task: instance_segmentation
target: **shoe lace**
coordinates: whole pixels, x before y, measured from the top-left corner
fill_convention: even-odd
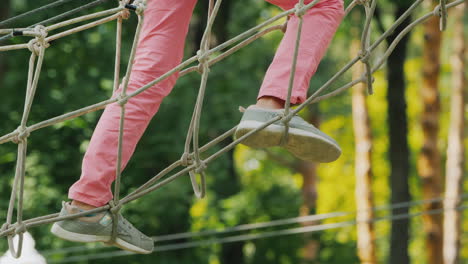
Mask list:
[[[146,236],[133,226],[128,220],[121,216],[119,220],[126,228],[129,232],[130,233],[132,233],[132,231],[136,231],[136,232],[139,236],[139,237],[143,239],[147,237]]]

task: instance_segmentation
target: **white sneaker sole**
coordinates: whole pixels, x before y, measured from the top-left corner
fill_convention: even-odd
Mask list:
[[[297,157],[304,160],[309,161],[325,163],[335,161],[341,154],[341,148],[335,143],[322,136],[316,134],[302,129],[294,128],[289,128],[289,134],[288,141],[285,148]],[[242,143],[250,147],[257,148],[263,148],[277,146],[280,144],[284,131],[284,126],[273,124],[245,139]],[[250,120],[241,122],[238,126],[235,137],[238,138],[259,127],[265,123]]]
[[[110,236],[100,236],[83,234],[71,232],[66,230],[61,227],[56,223],[54,223],[51,229],[51,232],[58,237],[69,241],[78,242],[83,242],[87,243],[92,242],[103,242],[109,244]],[[150,251],[140,248],[125,241],[119,238],[117,238],[115,243],[111,245],[114,245],[124,250],[125,250],[141,254],[148,254],[152,253],[152,250]]]

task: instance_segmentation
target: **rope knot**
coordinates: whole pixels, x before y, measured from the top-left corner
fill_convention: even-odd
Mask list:
[[[111,214],[115,216],[119,213],[122,208],[122,204],[119,203],[115,204],[116,203],[112,200],[109,202],[110,208],[109,210]]]
[[[206,52],[205,50],[198,50],[197,53],[197,58],[200,64],[205,64],[209,61],[209,57]]]
[[[292,119],[294,115],[293,116],[290,112],[288,115],[285,115],[283,112],[283,116],[281,120],[285,125],[288,125],[291,120]]]
[[[200,161],[197,165],[199,165],[195,168],[194,172],[195,170],[195,173],[199,174],[203,172],[205,169],[206,171],[207,166],[205,162],[204,161]]]
[[[44,39],[46,38],[48,34],[47,30],[44,26],[40,25],[39,25],[34,28],[34,33],[36,34],[36,38],[29,41],[28,44],[28,49],[37,56],[38,56],[41,50],[47,48],[51,45]]]
[[[364,63],[368,63],[370,60],[371,53],[367,50],[360,50],[358,56],[359,56],[361,61]]]
[[[204,72],[210,72],[210,68],[206,65],[208,64],[201,63],[203,64],[199,64],[197,67],[197,72],[201,74]]]
[[[28,47],[29,51],[33,53],[37,56],[39,55],[41,48],[40,42],[39,44],[37,37],[36,39],[31,39],[28,43]]]
[[[27,226],[23,223],[18,223],[15,229],[15,234],[17,235],[25,233],[27,230]]]
[[[117,103],[121,106],[123,106],[128,102],[129,98],[127,95],[123,94],[118,94],[120,95],[116,98],[118,99]]]
[[[135,2],[134,0],[133,6],[137,7],[136,8],[135,12],[139,15],[143,14],[146,8],[146,0],[136,0]]]
[[[127,9],[123,9],[120,13],[120,17],[123,19],[127,20],[130,16],[131,14],[129,10]]]
[[[38,38],[43,39],[45,39],[47,37],[48,33],[47,29],[43,25],[39,25],[35,27],[34,30],[38,35]]]
[[[305,9],[303,4],[299,3],[298,2],[295,6],[295,15],[298,17],[302,17],[307,11],[307,9]]]
[[[12,140],[14,143],[19,144],[20,142],[24,142],[30,135],[30,131],[27,129],[22,127],[18,127],[16,131],[18,134]]]
[[[44,37],[40,36],[42,37],[36,37],[35,39],[31,39],[28,43],[28,49],[38,57],[42,49],[46,49],[46,48],[50,47],[50,44],[46,41]]]
[[[197,53],[197,58],[199,62],[199,64],[197,68],[197,70],[200,74],[204,72],[209,72],[210,70],[208,62],[209,62],[209,56],[208,56],[206,51],[204,50],[198,50]]]
[[[193,161],[191,157],[188,152],[184,152],[181,158],[181,160],[182,166],[187,167],[187,166],[192,164],[193,162]]]

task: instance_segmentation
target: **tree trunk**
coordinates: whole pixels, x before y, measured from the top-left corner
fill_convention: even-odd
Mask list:
[[[440,163],[440,154],[438,148],[438,140],[440,105],[438,86],[440,67],[440,56],[441,34],[439,23],[439,17],[433,16],[424,25],[424,37],[423,70],[423,84],[421,88],[421,96],[423,103],[423,111],[421,119],[421,124],[423,132],[423,146],[418,158],[418,173],[422,181],[422,185],[423,199],[427,200],[442,196],[442,179]],[[423,217],[423,224],[425,232],[425,238],[427,257],[427,263],[432,264],[442,264],[442,239],[443,233],[442,218],[442,214],[425,214]],[[429,203],[424,205],[424,210],[428,211],[442,209],[442,202]],[[439,3],[433,0],[430,4],[431,10]]]
[[[466,63],[465,58],[465,48],[466,42],[463,29],[463,16],[466,12],[468,1],[465,1],[466,4],[455,8],[452,14],[456,20],[454,28],[454,55],[452,59],[453,84],[451,94],[450,123],[448,141],[446,169],[446,188],[445,192],[446,196],[445,203],[443,248],[444,258],[444,264],[459,264],[461,224],[461,212],[455,209],[461,205],[461,198],[464,170],[464,128],[465,124],[464,115],[466,79],[465,76]]]
[[[372,176],[371,152],[372,150],[372,139],[369,116],[366,101],[366,94],[367,85],[364,83],[360,83],[353,88],[352,97],[352,112],[355,142],[355,169],[356,185],[355,194],[357,214],[356,216],[357,224],[357,232],[358,256],[362,264],[377,264],[373,223],[369,221],[374,218],[373,203],[373,197],[371,188]],[[350,52],[353,59],[361,48],[361,42],[357,33],[358,32],[354,32]],[[353,68],[353,79],[359,78],[364,72],[364,67],[362,63]],[[354,12],[353,17],[353,22],[359,22],[359,13]],[[354,31],[358,31],[355,26]]]
[[[408,130],[406,108],[405,89],[406,85],[405,81],[404,64],[407,54],[407,48],[409,37],[408,35],[402,39],[388,59],[387,76],[388,89],[387,96],[388,105],[389,145],[389,154],[391,170],[390,178],[391,200],[392,204],[411,200],[408,183],[409,175],[409,150],[407,136]],[[389,264],[406,264],[410,263],[408,252],[409,232],[409,219],[392,220],[391,233],[391,239]],[[407,17],[395,30],[387,39],[390,44],[395,38],[411,21],[411,17]],[[408,214],[409,208],[397,208],[392,210],[392,215],[403,214]],[[396,6],[395,17],[399,17],[406,11],[407,6]]]
[[[300,216],[304,216],[314,214],[316,213],[317,191],[317,181],[318,177],[317,172],[317,165],[316,163],[297,160],[297,171],[302,174],[303,180],[302,193],[304,202],[300,210]],[[316,260],[320,245],[317,234],[311,233],[304,235],[304,245],[302,257],[302,264],[312,263]],[[308,110],[307,121],[318,128],[320,123],[319,113],[316,104],[307,108]],[[309,226],[318,224],[317,220],[312,222],[307,222],[301,224],[304,226]]]
[[[221,200],[223,200],[240,192],[241,188],[240,180],[235,169],[234,162],[234,149],[227,152],[227,157],[229,158],[228,165],[228,169],[227,177],[218,177],[215,182],[214,190],[216,190],[216,197]],[[220,257],[221,263],[226,264],[240,264],[244,263],[244,259],[243,248],[245,243],[241,241],[237,242],[222,244],[221,252]],[[228,145],[232,143],[232,139],[228,137],[223,143],[223,147]]]

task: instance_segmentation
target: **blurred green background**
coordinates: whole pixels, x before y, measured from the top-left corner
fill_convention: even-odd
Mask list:
[[[240,145],[211,164],[207,169],[208,191],[206,198],[199,200],[194,197],[188,176],[181,177],[170,184],[124,207],[124,214],[137,228],[152,236],[214,229],[299,216],[304,200],[302,193],[304,179],[297,167],[285,166],[278,158],[288,164],[297,164],[297,160],[281,148],[269,151],[255,150]],[[101,26],[54,41],[47,50],[37,92],[28,125],[105,100],[112,94],[115,47],[115,21]],[[186,249],[158,252],[145,256],[135,255],[76,262],[81,263],[157,263],[164,264],[187,263],[236,263],[281,264],[304,263],[339,264],[358,263],[355,225],[312,233],[282,236],[223,244],[217,243]],[[62,200],[67,200],[67,190],[80,176],[81,160],[101,111],[33,132],[29,139],[25,188],[24,219],[60,211]],[[236,125],[241,116],[237,107],[253,104],[264,74],[282,37],[282,32],[275,32],[264,37],[212,67],[208,83],[201,123],[200,138],[203,145]],[[129,193],[180,157],[200,82],[200,74],[192,73],[179,79],[172,93],[166,98],[142,139],[122,178],[122,194]],[[346,92],[312,106],[301,113],[304,117],[319,116],[321,130],[336,139],[344,150],[338,162],[317,165],[315,208],[308,208],[308,214],[355,210],[354,143],[350,92]],[[413,201],[421,199],[421,181],[417,174],[416,159],[422,145],[420,85],[422,81],[423,26],[419,26],[411,33],[404,67],[407,83],[406,90],[411,170],[409,181]],[[373,137],[373,190],[376,205],[390,204],[387,109],[387,84],[385,67],[375,74],[375,94],[368,98]],[[0,52],[0,94],[0,136],[13,131],[20,123],[24,102],[29,50]],[[224,1],[220,15],[215,24],[213,46],[221,43],[282,11],[276,7],[261,0]],[[311,93],[323,84],[350,59],[350,43],[355,37],[349,32],[362,29],[362,20],[357,22],[346,17],[311,83]],[[441,107],[439,145],[444,165],[447,142],[452,64],[448,61],[452,53],[453,22],[450,18],[448,30],[443,34],[440,87]],[[46,255],[49,261],[59,261],[74,255],[114,252],[114,248],[100,248],[93,244],[81,245],[57,239],[49,233],[49,225],[30,230],[37,242],[37,248],[40,252],[85,245],[86,251]],[[0,146],[0,224],[5,221],[16,161],[16,144],[7,143]],[[409,251],[412,264],[427,263],[421,217],[413,217],[410,222],[411,232]],[[186,46],[186,58],[196,53],[205,21],[207,1],[200,0],[196,8]],[[390,221],[380,221],[375,224],[378,263],[388,262]],[[45,5],[51,1],[5,0],[1,7],[6,18]],[[22,19],[15,27],[26,26],[78,6],[79,0],[68,5],[53,9],[39,15]],[[124,22],[123,60],[126,64],[136,23],[136,15]],[[399,1],[379,1],[380,19],[387,28],[394,20],[393,12]],[[462,243],[462,263],[468,263],[468,214],[464,212]],[[212,237],[196,237],[168,242],[156,243],[156,247],[170,243],[201,241]],[[351,216],[325,220],[322,224],[353,220]],[[349,73],[334,84],[332,90],[352,79]],[[103,10],[115,6],[115,2],[109,1],[91,11]],[[6,239],[0,239],[0,253],[7,250]],[[304,262],[305,250],[313,253],[312,261]],[[253,231],[257,233],[299,226],[290,226]],[[372,39],[383,33],[374,25]],[[415,17],[424,14],[430,9],[418,8]],[[27,39],[18,37],[8,43],[22,43]],[[232,138],[215,147],[213,151],[229,144]],[[383,54],[384,49],[379,47],[372,59]],[[412,207],[410,212],[419,212],[421,207]],[[468,192],[468,185],[465,181],[464,190]]]

